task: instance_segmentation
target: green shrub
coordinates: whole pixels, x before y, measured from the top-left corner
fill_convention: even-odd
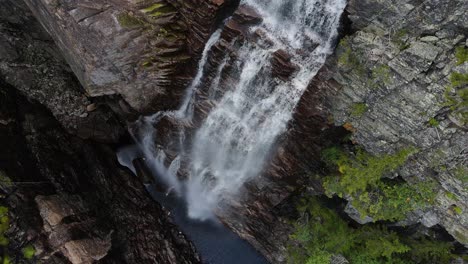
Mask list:
[[[366,225],[355,229],[351,227],[334,211],[326,207],[314,197],[302,201],[298,208],[302,216],[295,225],[295,230],[291,237],[292,242],[288,248],[288,263],[307,264],[317,263],[324,264],[330,263],[331,255],[342,254],[353,264],[381,264],[386,263],[390,264],[429,263],[447,263],[453,256],[450,251],[454,248],[448,243],[429,240],[424,238],[417,240],[404,238],[382,226],[372,226]]]
[[[375,188],[371,188],[357,195],[353,195],[352,205],[356,208],[363,217],[367,215],[371,217],[376,221],[382,220],[393,221],[403,220],[409,212],[427,207],[429,205],[434,202],[435,196],[434,187],[425,187],[426,184],[434,186],[433,182],[429,183],[424,182],[415,185],[411,185],[406,183],[392,184],[381,182]]]
[[[402,150],[395,154],[391,155],[373,156],[360,149],[358,149],[354,155],[344,153],[336,148],[331,150],[326,150],[322,153],[326,163],[332,163],[334,168],[340,173],[338,175],[326,177],[324,184],[325,189],[329,195],[334,193],[341,197],[345,194],[353,194],[359,191],[365,191],[368,186],[376,186],[377,184],[384,175],[393,171],[405,163],[408,157],[415,152],[415,148],[409,148]],[[334,151],[335,155],[331,155]],[[334,158],[334,160],[330,160],[330,158]]]
[[[325,177],[324,182],[324,187],[327,195],[330,196],[336,194],[340,197],[351,196],[352,204],[358,211],[362,217],[368,216],[372,217],[375,221],[384,220],[395,221],[404,219],[408,213],[417,209],[422,209],[433,203],[436,195],[436,183],[432,180],[421,182],[416,184],[400,183],[396,183],[389,180],[383,181],[382,179],[386,174],[390,173],[405,163],[410,154],[415,153],[415,149],[409,148],[392,155],[373,156],[361,150],[357,150],[355,154],[347,153],[337,147],[334,147],[323,150],[322,154],[322,160],[336,173]]]
[[[444,105],[450,107],[451,112],[452,116],[458,120],[462,125],[468,124],[468,86],[468,74],[464,74],[456,72],[453,72],[450,76],[450,80],[451,84],[446,90],[444,94],[446,101]]]
[[[410,246],[411,250],[406,254],[407,258],[412,260],[418,263],[450,263],[450,260],[454,258],[454,254],[451,253],[454,248],[452,244],[448,242],[442,241],[430,240],[426,238],[422,238],[418,239],[406,239],[405,243]]]
[[[408,30],[406,29],[400,29],[393,35],[392,40],[398,47],[400,51],[407,49],[409,46],[410,45],[406,43],[406,41],[408,34]]]
[[[455,56],[457,59],[457,65],[460,65],[467,61],[468,61],[468,49],[462,46],[458,46],[460,47],[457,47],[455,52]]]

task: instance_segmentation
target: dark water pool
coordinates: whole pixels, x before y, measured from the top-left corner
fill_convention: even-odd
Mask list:
[[[265,264],[270,263],[248,243],[242,239],[225,226],[212,220],[202,222],[188,218],[186,211],[185,203],[179,199],[174,197],[169,197],[162,193],[156,191],[155,188],[149,185],[147,189],[154,199],[164,206],[170,211],[175,222],[178,226],[188,237],[194,244],[201,256],[204,263],[209,264]]]

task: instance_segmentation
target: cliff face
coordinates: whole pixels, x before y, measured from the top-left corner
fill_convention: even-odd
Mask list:
[[[142,113],[173,108],[177,106],[186,86],[190,80],[198,55],[214,26],[222,20],[224,9],[229,8],[236,1],[126,1],[122,0],[108,1],[27,1],[26,2],[34,14],[54,39],[76,75],[90,96],[98,96],[119,94],[133,108]]]
[[[459,87],[454,83],[453,77],[455,73],[468,74],[468,62],[455,58],[456,50],[467,50],[468,20],[466,13],[468,6],[467,1],[426,1],[422,2],[408,1],[351,1],[348,8],[349,16],[352,22],[352,34],[340,43],[335,56],[330,61],[320,78],[328,95],[325,105],[332,115],[336,125],[350,124],[353,128],[353,140],[367,151],[374,154],[391,153],[410,146],[416,147],[419,151],[397,174],[408,182],[414,184],[424,180],[433,180],[438,183],[436,203],[430,209],[414,212],[402,224],[422,223],[426,227],[441,226],[463,245],[468,246],[467,175],[468,142],[467,125],[463,119],[462,112],[467,110],[454,109],[449,102],[456,89],[466,89],[466,85]],[[361,222],[361,216],[351,214],[353,218]],[[361,113],[356,113],[357,106],[363,106]],[[380,10],[376,14],[370,10]]]
[[[467,220],[467,142],[466,125],[462,118],[467,109],[455,109],[447,103],[454,94],[453,73],[466,74],[468,62],[459,62],[455,55],[457,49],[467,49],[467,1],[349,1],[343,27],[345,38],[310,85],[299,104],[287,134],[279,139],[278,148],[264,172],[248,185],[241,201],[232,205],[232,209],[222,213],[223,220],[234,230],[253,244],[273,262],[284,262],[287,237],[291,227],[288,222],[291,217],[295,191],[305,188],[310,192],[320,194],[324,192],[319,181],[310,181],[310,175],[321,174],[320,153],[323,148],[344,135],[345,129],[352,132],[352,141],[374,155],[387,154],[412,146],[419,150],[393,177],[400,177],[411,184],[432,180],[436,182],[437,195],[435,203],[428,208],[410,213],[405,220],[396,224],[403,226],[421,224],[427,228],[439,226],[443,228],[459,242],[466,246]],[[250,34],[246,29],[246,21],[254,22],[256,16],[240,8],[226,26],[221,49],[233,38],[242,38],[253,42],[262,35]],[[358,214],[349,204],[345,211],[355,220],[363,224],[373,220]],[[216,66],[222,62],[222,56],[213,56],[211,73],[215,75]],[[227,68],[222,75],[226,83],[236,78]],[[294,69],[282,59],[281,70]],[[278,70],[278,78],[288,78],[282,75]],[[466,89],[466,85],[455,89]]]
[[[29,169],[1,167],[13,181],[41,181],[51,186],[40,190],[20,189],[9,202],[23,204],[33,212],[24,213],[32,223],[19,223],[18,231],[29,225],[35,226],[30,236],[18,237],[18,241],[38,241],[42,256],[61,264],[62,259],[92,258],[111,263],[187,263],[199,261],[191,245],[173,227],[162,208],[150,201],[139,182],[117,167],[110,148],[95,142],[117,142],[125,133],[124,122],[144,113],[176,108],[195,71],[195,66],[206,41],[214,29],[236,7],[237,1],[218,0],[108,1],[24,0],[53,39],[43,31],[21,2],[4,0],[0,4],[0,77],[4,80],[0,116],[0,129],[6,147],[1,150],[3,157],[16,153],[5,165],[21,160]],[[241,200],[231,204],[231,208],[218,214],[225,223],[275,263],[284,262],[296,194],[305,189],[312,194],[324,194],[320,180],[310,180],[310,174],[321,174],[320,152],[343,135],[346,129],[352,132],[352,141],[374,155],[390,153],[412,146],[420,150],[395,174],[411,184],[430,179],[437,182],[437,199],[432,207],[412,213],[398,225],[422,224],[426,227],[440,226],[467,247],[468,222],[467,185],[468,140],[466,123],[459,114],[467,109],[455,109],[451,100],[462,87],[454,87],[452,73],[468,74],[468,62],[455,58],[456,49],[468,49],[468,3],[463,0],[398,0],[388,1],[372,0],[358,1],[350,0],[343,23],[344,38],[302,97],[286,134],[282,135],[262,174],[246,185]],[[269,43],[261,31],[252,32],[247,29],[263,19],[251,9],[242,5],[226,23],[219,40],[210,53],[202,83],[209,83],[219,76],[217,89],[203,85],[196,93],[195,120],[192,124],[179,124],[169,119],[158,122],[158,144],[165,147],[170,161],[179,150],[173,140],[178,127],[184,126],[188,135],[192,133],[239,74],[232,65],[237,55],[231,40],[236,39],[253,43]],[[278,50],[271,63],[277,80],[287,80],[297,67],[289,61],[287,52]],[[358,222],[366,222],[349,205],[345,211]],[[35,103],[28,103],[25,97],[46,107],[49,113]],[[64,53],[69,69],[59,54],[59,49]],[[59,221],[50,216],[47,211],[59,215]],[[36,230],[47,229],[45,237]],[[69,234],[67,228],[81,235]],[[39,172],[26,177],[31,170]],[[73,254],[81,250],[89,253]]]
[[[8,232],[4,233],[10,241],[2,245],[2,257],[9,256],[11,261],[26,261],[21,250],[30,245],[34,247],[36,258],[45,263],[163,263],[199,263],[200,259],[192,245],[174,226],[166,211],[149,197],[143,184],[128,171],[119,167],[113,148],[103,143],[115,143],[125,135],[126,129],[121,121],[123,116],[128,116],[122,109],[119,97],[101,98],[89,98],[76,79],[51,38],[44,30],[22,2],[1,0],[0,7],[0,187],[2,212],[8,209],[8,214],[1,217],[9,222]]]

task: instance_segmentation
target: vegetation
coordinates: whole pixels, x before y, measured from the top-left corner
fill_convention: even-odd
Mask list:
[[[341,66],[351,68],[351,69],[356,71],[359,75],[363,75],[365,73],[365,69],[361,62],[356,54],[356,52],[352,49],[349,37],[342,38],[339,44],[339,47],[342,51],[338,58],[338,64]]]
[[[457,60],[457,65],[460,65],[467,61],[468,61],[468,49],[462,46],[458,46],[460,47],[457,47],[455,52],[455,56]]]
[[[143,21],[140,19],[128,13],[122,13],[117,16],[117,19],[119,23],[122,27],[128,27],[128,28],[141,26],[143,25]]]
[[[5,233],[8,229],[10,220],[9,221],[8,211],[9,211],[7,207],[1,206],[0,207],[0,246],[7,246],[9,242],[10,241],[6,238]]]
[[[409,46],[410,45],[406,43],[406,41],[408,34],[408,30],[406,29],[400,29],[393,35],[392,40],[398,47],[400,51],[407,49]]]
[[[8,248],[10,240],[6,236],[7,231],[10,227],[10,219],[8,214],[9,210],[6,206],[0,206],[0,247],[3,252],[3,256],[0,257],[0,263],[5,264],[12,263],[11,260]],[[29,260],[33,259],[36,251],[32,245],[29,245],[21,249],[22,254],[25,259]]]
[[[395,154],[391,155],[373,156],[365,152],[359,148],[354,155],[346,153],[341,149],[336,147],[332,147],[323,151],[322,156],[324,161],[330,166],[338,171],[338,175],[327,177],[325,183],[325,187],[329,194],[336,193],[341,197],[345,194],[353,194],[359,191],[364,191],[369,187],[377,187],[377,184],[385,174],[393,171],[405,163],[406,159],[415,152],[415,149],[410,148],[402,150]]]
[[[462,209],[460,207],[456,206],[454,206],[453,209],[454,212],[458,215],[462,214]]]
[[[351,113],[350,113],[352,117],[361,117],[368,109],[367,105],[364,103],[357,103],[353,104],[351,109]]]
[[[445,93],[445,97],[446,101],[445,106],[450,107],[451,115],[454,119],[458,121],[459,125],[463,126],[468,125],[468,73],[452,72],[449,78],[450,84],[446,89]],[[468,60],[468,49],[462,46],[457,48],[456,47],[455,56],[457,60],[455,64],[460,65],[464,63]]]
[[[391,71],[389,66],[387,65],[379,65],[372,70],[372,76],[375,83],[379,82],[383,82],[385,85],[389,85],[391,81],[391,77],[390,73]]]
[[[452,87],[454,87],[455,88],[464,86],[468,84],[468,74],[464,74],[456,72],[454,72],[450,75],[450,79],[449,77]]]
[[[35,249],[32,245],[29,245],[25,247],[22,250],[22,251],[24,258],[29,260],[33,258],[35,254],[36,250]]]
[[[398,182],[382,179],[386,174],[390,173],[405,163],[407,159],[416,150],[409,148],[392,155],[373,156],[359,149],[353,154],[346,153],[337,147],[333,147],[323,151],[322,158],[335,173],[324,178],[324,187],[328,196],[337,195],[341,197],[347,196],[351,198],[353,207],[357,209],[362,217],[369,216],[376,221],[382,220],[395,221],[404,219],[407,213],[417,209],[424,208],[433,203],[435,196],[435,182],[431,181],[422,182],[415,184],[409,184],[405,182]]]
[[[450,243],[433,241],[425,238],[413,239],[403,238],[398,234],[382,226],[363,226],[357,229],[350,227],[337,213],[321,204],[316,198],[304,199],[298,208],[302,216],[295,225],[295,232],[290,236],[294,242],[289,247],[289,263],[318,263],[322,264],[329,263],[332,255],[340,254],[346,257],[353,264],[376,263],[446,263],[454,256],[450,253],[453,248]]]
[[[430,118],[428,122],[430,126],[434,127],[438,127],[440,125],[438,121],[434,118]]]

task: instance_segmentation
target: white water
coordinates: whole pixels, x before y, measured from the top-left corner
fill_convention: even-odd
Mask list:
[[[265,20],[259,26],[274,43],[273,47],[266,49],[258,45],[246,42],[238,51],[240,77],[238,83],[234,83],[222,97],[194,135],[192,146],[182,152],[190,156],[189,177],[187,181],[182,183],[176,177],[180,164],[180,157],[176,157],[168,169],[164,165],[165,155],[163,150],[153,145],[157,134],[152,125],[164,116],[171,116],[189,123],[193,119],[194,95],[200,85],[207,85],[216,92],[225,60],[217,70],[217,74],[212,83],[206,84],[201,83],[210,48],[219,40],[220,31],[215,32],[206,45],[195,79],[189,87],[182,105],[178,111],[158,113],[153,116],[144,118],[141,123],[139,144],[150,166],[164,178],[165,182],[186,198],[189,217],[203,220],[212,216],[214,210],[222,209],[223,202],[236,198],[243,184],[260,173],[266,157],[277,137],[284,132],[297,104],[310,81],[324,63],[327,55],[331,52],[336,38],[341,14],[346,4],[346,0],[242,0],[240,4],[246,4],[256,9]],[[272,53],[282,48],[292,56],[292,61],[301,67],[288,83],[275,80],[270,73]],[[316,49],[312,48],[314,43],[319,45]],[[185,138],[179,138],[182,144]]]

